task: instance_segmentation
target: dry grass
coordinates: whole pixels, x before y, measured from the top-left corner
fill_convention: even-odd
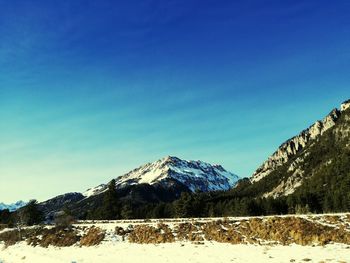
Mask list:
[[[73,229],[66,229],[58,227],[56,227],[49,229],[45,228],[35,234],[31,236],[27,239],[27,243],[31,245],[36,246],[38,245],[43,247],[47,247],[51,245],[53,246],[62,247],[66,247],[71,246],[75,244],[79,241],[81,237],[77,232],[77,230]]]
[[[129,225],[127,228],[117,227],[110,234],[122,236],[122,240],[128,239],[130,242],[144,244],[153,244],[175,242],[176,240],[183,241],[189,241],[200,245],[205,240],[236,244],[277,244],[288,245],[294,243],[301,245],[324,245],[330,243],[341,243],[350,245],[350,224],[346,223],[350,221],[350,215],[342,216],[330,216],[326,215],[315,217],[297,217],[293,216],[285,217],[268,217],[243,219],[239,220],[235,219],[230,220],[228,219],[203,222],[191,221],[187,221],[177,222],[172,230],[167,224],[160,223],[156,226],[147,224],[135,225]],[[27,243],[34,246],[48,247],[49,245],[61,247],[77,244],[84,246],[92,246],[100,244],[105,238],[107,232],[100,228],[92,226],[93,227],[73,228],[54,227],[50,229],[41,227],[24,229],[20,231],[16,229],[7,231],[0,234],[0,241],[4,241],[6,246],[12,245],[20,241],[27,240]],[[82,237],[78,234],[80,230],[85,233]]]
[[[200,223],[194,222],[196,223],[180,223],[177,227],[176,225],[175,231],[177,235],[176,236],[178,240],[195,242],[199,242],[204,240],[204,239],[201,233],[201,228],[202,224]]]
[[[175,241],[175,237],[172,232],[168,225],[166,225],[161,223],[156,227],[155,227],[147,225],[139,225],[135,226],[134,230],[129,234],[129,241],[135,243],[140,243],[142,244],[147,243],[151,243],[155,244],[160,243],[166,243],[173,242]]]
[[[91,227],[85,235],[81,238],[80,243],[83,246],[93,246],[98,245],[104,240],[105,236],[105,231],[97,227],[93,227],[95,226]]]
[[[11,230],[4,232],[0,234],[0,241],[2,241],[4,242],[6,247],[12,245],[16,244],[18,242],[23,240],[23,238],[22,238],[20,233],[17,229],[15,230]]]
[[[24,240],[31,236],[36,235],[37,232],[42,230],[42,228],[41,227],[38,227],[34,228],[30,228],[24,229],[18,230],[20,229],[11,229],[2,233],[0,233],[0,241],[2,241],[4,242],[6,247],[12,245],[16,244],[16,243]]]
[[[294,243],[301,245],[323,245],[334,242],[339,243],[350,244],[350,231],[343,226],[340,218],[336,216],[325,217],[324,221],[331,223],[334,226],[328,226],[299,217],[282,217],[254,218],[238,221],[220,220],[208,222],[195,222],[179,223],[173,231],[166,225],[162,224],[155,227],[147,225],[142,225],[136,226],[129,236],[129,241],[137,243],[153,243],[174,242],[175,238],[182,241],[200,242],[204,240],[235,244],[259,244],[264,243],[288,245]]]

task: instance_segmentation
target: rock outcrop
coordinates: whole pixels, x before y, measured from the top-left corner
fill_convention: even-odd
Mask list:
[[[308,128],[304,130],[299,134],[283,143],[254,173],[250,179],[251,183],[256,183],[264,179],[264,181],[274,181],[262,195],[264,197],[277,197],[294,193],[296,189],[302,185],[304,180],[314,174],[317,170],[324,169],[334,161],[335,156],[316,156],[315,151],[311,152],[311,148],[319,147],[319,145],[323,145],[322,147],[333,147],[332,144],[325,143],[326,140],[323,135],[330,130],[329,136],[334,142],[341,141],[341,147],[348,147],[349,144],[346,138],[350,132],[349,122],[350,114],[350,100],[342,103],[340,109],[333,109],[324,119],[316,122]],[[329,148],[328,153],[333,149]],[[311,160],[319,160],[316,162]],[[270,175],[275,179],[271,179]],[[310,159],[313,164],[310,164]]]
[[[285,142],[255,171],[251,178],[251,181],[254,182],[258,181],[268,175],[277,168],[282,165],[286,163],[299,152],[311,141],[315,139],[329,129],[335,125],[342,112],[345,109],[350,106],[350,102],[342,104],[342,111],[337,110],[339,109],[334,109],[322,120],[316,122],[308,128],[304,130],[298,135],[290,139]]]

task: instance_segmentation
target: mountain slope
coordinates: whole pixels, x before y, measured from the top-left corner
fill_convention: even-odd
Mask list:
[[[334,109],[321,121],[316,122],[308,128],[304,130],[298,135],[286,141],[255,171],[251,178],[252,183],[260,180],[282,165],[287,162],[292,158],[307,145],[310,141],[314,140],[321,135],[330,128],[334,126],[341,114],[341,111]]]
[[[84,197],[81,193],[65,193],[67,194],[60,195],[40,203],[39,204],[40,209],[43,211],[46,216],[46,217],[51,219],[54,217],[54,213],[60,210],[64,207],[68,207],[70,205],[74,203],[76,203],[85,198]]]
[[[349,152],[350,111],[350,101],[345,101],[341,106],[340,110],[335,109],[321,121],[317,122],[296,136],[282,144],[277,151],[264,162],[251,177],[252,186],[248,187],[253,194],[257,194],[266,197],[274,197],[285,196],[293,193],[299,188],[305,189],[305,184],[311,184],[318,188],[322,187],[311,182],[314,181],[324,185],[325,188],[331,184],[324,182],[320,182],[319,178],[330,171],[332,171],[334,177],[343,182],[347,180],[347,174],[350,170],[346,170],[350,163]]]
[[[177,181],[186,186],[189,190],[193,192],[197,190],[205,192],[210,191],[223,190],[227,190],[234,186],[238,180],[238,176],[227,171],[221,165],[213,165],[200,161],[190,161],[182,160],[176,157],[169,156],[154,162],[146,164],[135,169],[122,176],[115,178],[117,188],[121,188],[132,185],[143,184],[148,184],[152,185],[159,184],[166,187],[170,179]],[[105,191],[107,189],[107,185],[103,184],[90,189],[83,193],[87,197],[98,194]]]

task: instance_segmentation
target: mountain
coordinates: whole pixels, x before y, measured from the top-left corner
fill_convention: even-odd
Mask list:
[[[305,190],[306,185],[312,185],[325,195],[327,187],[338,185],[336,182],[329,182],[335,178],[338,178],[339,182],[347,183],[349,171],[350,157],[350,151],[349,147],[350,143],[350,99],[341,104],[340,110],[334,109],[322,120],[316,122],[296,136],[283,143],[254,173],[250,179],[252,186],[250,186],[252,192],[257,193],[265,197],[273,197],[286,196],[292,194],[299,188]]]
[[[212,165],[202,161],[190,161],[182,160],[176,157],[168,156],[164,158],[151,163],[146,164],[135,169],[115,179],[117,188],[122,188],[127,186],[140,184],[159,185],[166,187],[174,180],[188,188],[191,192],[200,191],[204,192],[222,190],[227,190],[231,188],[235,185],[239,178],[238,176],[225,170],[221,165]],[[107,189],[107,184],[102,184],[98,186],[90,189],[83,193],[86,197],[102,193]]]
[[[335,125],[341,114],[341,113],[338,109],[334,109],[321,121],[317,121],[299,134],[286,141],[255,171],[251,178],[251,182],[255,182],[260,180],[264,177],[268,175],[282,165],[286,163],[291,159],[299,152],[311,141],[316,139],[316,138]]]
[[[329,212],[342,212],[350,210],[350,99],[341,104],[340,109],[334,109],[326,116],[284,143],[255,171],[251,178],[245,178],[238,180],[237,176],[227,171],[221,165],[213,165],[200,161],[188,161],[169,156],[151,163],[143,165],[115,179],[116,183],[116,194],[111,191],[105,194],[108,184],[101,184],[82,193],[70,193],[58,196],[39,204],[40,208],[44,211],[48,219],[52,219],[54,214],[64,208],[71,211],[74,216],[80,219],[107,219],[102,211],[113,211],[105,206],[109,204],[108,200],[113,196],[115,211],[111,218],[156,218],[260,215],[312,212],[316,213]]]
[[[44,213],[48,218],[53,218],[55,212],[59,211],[60,210],[64,207],[80,201],[86,197],[80,193],[67,193],[55,197],[40,203],[39,202],[39,206]]]
[[[115,178],[118,198],[122,205],[131,203],[134,208],[145,206],[149,204],[166,203],[171,202],[179,198],[181,193],[185,192],[189,193],[198,191],[203,192],[226,190],[234,187],[239,178],[238,176],[225,170],[221,165],[212,165],[202,161],[186,161],[176,157],[168,156],[154,162],[143,165],[121,176]],[[40,208],[45,214],[47,218],[52,219],[55,213],[63,208],[67,208],[79,218],[85,218],[103,204],[103,193],[108,189],[108,182],[89,189],[82,193],[69,193],[57,196],[39,204]],[[138,217],[142,217],[141,213]]]
[[[8,210],[11,211],[15,211],[20,208],[26,205],[27,203],[21,200],[14,203],[10,204],[8,204],[0,203],[0,210],[10,209]]]

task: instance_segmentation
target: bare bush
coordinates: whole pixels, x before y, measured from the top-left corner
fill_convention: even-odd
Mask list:
[[[158,224],[157,228],[152,226],[146,225],[139,225],[135,226],[134,230],[130,233],[129,237],[129,241],[135,243],[154,243],[152,244],[161,243],[175,242],[175,237],[172,232],[172,231],[167,225],[163,224]]]
[[[45,228],[35,235],[33,235],[27,239],[27,243],[34,246],[39,245],[43,247],[47,247],[50,245],[60,247],[67,247],[77,243],[80,239],[81,237],[77,232],[75,229],[68,229],[57,227],[56,227],[49,229]]]
[[[92,246],[100,244],[104,239],[105,237],[105,231],[97,227],[93,227],[95,226],[91,227],[85,235],[81,238],[80,243],[83,246]]]

